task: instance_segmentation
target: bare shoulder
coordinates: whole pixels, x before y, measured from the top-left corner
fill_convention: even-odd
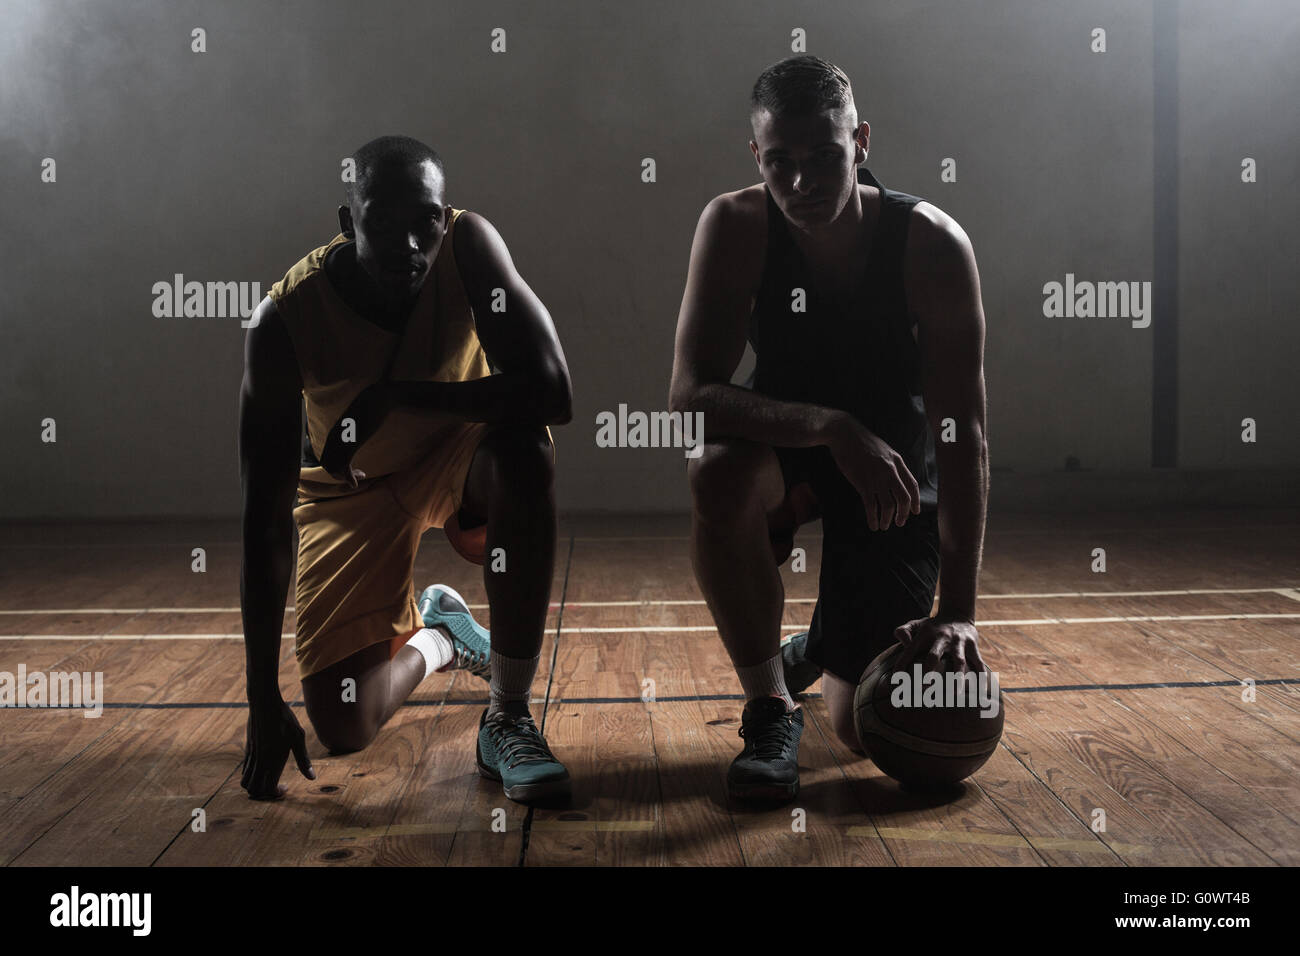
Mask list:
[[[249,318],[246,337],[247,345],[246,354],[251,354],[253,350],[262,351],[271,346],[278,340],[288,338],[287,328],[272,296],[267,294],[259,303]]]
[[[470,249],[482,249],[484,245],[493,241],[502,241],[499,233],[490,221],[480,213],[470,210],[463,210],[456,219],[454,227],[454,235],[458,252],[461,248]]]
[[[716,195],[704,208],[700,216],[692,249],[692,266],[710,287],[723,286],[728,294],[745,292],[752,300],[762,273],[766,244],[766,223],[767,211],[764,185],[760,184]]]
[[[273,298],[269,294],[263,298],[250,317],[245,340],[245,363],[246,377],[263,386],[301,389],[302,383],[291,337]]]
[[[505,248],[504,241],[493,224],[481,214],[470,210],[463,210],[456,219],[453,230],[454,251],[458,262],[472,267],[479,261]]]
[[[968,236],[957,221],[930,201],[921,201],[912,208],[909,221],[906,254],[910,264],[922,259],[957,255],[962,258],[972,247]]]
[[[742,239],[762,229],[766,223],[767,211],[764,184],[755,185],[717,195],[706,206],[701,218],[710,217],[716,227],[727,232],[730,239]]]
[[[981,308],[978,271],[971,240],[957,221],[931,202],[923,201],[915,205],[910,214],[904,260],[904,279],[909,310],[914,319],[941,322],[964,321],[964,317],[978,314]]]

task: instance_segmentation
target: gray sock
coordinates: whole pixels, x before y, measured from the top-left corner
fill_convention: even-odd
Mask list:
[[[490,653],[490,663],[491,671],[489,717],[503,710],[516,714],[525,714],[529,712],[529,701],[532,682],[538,668],[540,654],[528,659],[513,658],[502,655],[494,649]]]
[[[794,702],[786,687],[782,656],[778,653],[767,660],[755,665],[735,668],[747,700],[766,697],[778,697],[784,700],[789,711],[794,709]]]

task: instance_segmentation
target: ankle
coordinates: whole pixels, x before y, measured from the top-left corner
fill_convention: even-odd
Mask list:
[[[785,703],[787,711],[795,709],[795,704],[786,686],[784,676],[784,662],[779,652],[766,660],[750,666],[736,667],[736,671],[747,700],[775,697],[780,699]]]

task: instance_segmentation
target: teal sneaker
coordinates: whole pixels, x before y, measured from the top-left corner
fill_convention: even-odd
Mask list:
[[[780,647],[786,688],[790,694],[800,693],[819,679],[822,675],[822,669],[805,658],[809,633],[805,631],[782,639]]]
[[[490,717],[486,709],[480,721],[476,754],[477,768],[482,777],[502,782],[506,797],[519,802],[568,798],[571,792],[571,781],[567,769],[554,757],[531,716],[511,714],[502,710]]]
[[[474,621],[467,604],[458,592],[446,585],[436,584],[427,588],[422,594],[418,606],[425,627],[439,629],[448,636],[453,646],[454,657],[446,669],[463,669],[490,682],[490,632]]]

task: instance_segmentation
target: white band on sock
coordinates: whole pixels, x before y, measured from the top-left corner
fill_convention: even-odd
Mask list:
[[[735,668],[747,700],[766,697],[778,697],[784,700],[788,709],[794,709],[794,702],[787,689],[784,677],[782,656],[778,653],[771,658],[756,665]]]
[[[425,678],[449,664],[453,658],[454,653],[451,641],[443,633],[426,627],[417,632],[407,643],[421,654],[425,661]]]

